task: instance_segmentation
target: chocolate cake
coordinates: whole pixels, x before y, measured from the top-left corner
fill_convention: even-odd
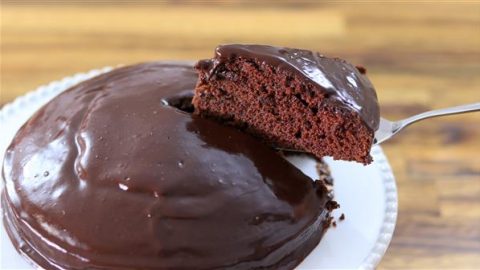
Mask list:
[[[5,187],[1,199],[4,212],[3,222],[15,247],[36,265],[46,269],[292,269],[315,247],[322,237],[333,204],[322,181],[313,181],[267,146],[241,131],[188,113],[197,77],[191,65],[155,62],[120,68],[84,82],[64,92],[43,107],[19,130],[6,153],[3,169]]]
[[[304,50],[257,45],[242,45],[235,44],[216,47],[214,59],[199,61],[196,66],[199,76],[193,101],[196,114],[217,119],[245,130],[280,148],[302,150],[313,154],[317,157],[331,156],[335,159],[350,160],[367,164],[373,161],[369,153],[374,139],[374,133],[379,124],[379,108],[375,90],[365,74],[365,69],[357,68],[343,60],[336,58],[328,58],[317,53]]]

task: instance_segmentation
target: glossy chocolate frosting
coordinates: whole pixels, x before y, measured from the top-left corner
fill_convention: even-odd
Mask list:
[[[326,189],[309,178],[273,151],[248,135],[209,120],[198,118],[169,105],[192,93],[197,77],[190,65],[156,62],[120,68],[82,83],[61,94],[37,112],[19,131],[6,153],[3,170],[5,188],[2,194],[5,227],[17,249],[35,263],[47,269],[290,269],[299,263],[317,244],[324,232],[323,223],[328,211],[324,208],[329,200]]]
[[[225,61],[227,61],[232,57],[241,57],[255,59],[276,67],[281,70],[286,70],[302,76],[328,93],[328,98],[338,101],[339,106],[342,106],[350,110],[357,112],[366,125],[373,131],[377,130],[380,118],[379,107],[375,90],[373,86],[364,73],[364,69],[361,71],[344,60],[337,58],[329,58],[312,51],[280,47],[275,47],[264,45],[229,44],[216,47],[214,62],[211,66],[210,74],[214,73],[215,69]]]

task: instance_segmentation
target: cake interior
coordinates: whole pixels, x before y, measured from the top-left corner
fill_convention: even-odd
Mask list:
[[[233,57],[212,68],[213,62],[208,60],[199,62],[196,67],[200,76],[193,101],[196,113],[206,117],[214,118],[224,123],[235,126],[261,138],[266,142],[280,148],[301,150],[309,152],[318,158],[325,156],[331,156],[335,159],[355,161],[367,164],[372,161],[369,152],[373,139],[373,131],[366,126],[358,114],[339,105],[339,101],[328,98],[328,93],[319,86],[302,76],[287,71],[257,60],[239,57]]]

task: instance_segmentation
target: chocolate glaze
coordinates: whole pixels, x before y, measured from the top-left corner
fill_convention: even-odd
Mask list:
[[[340,101],[338,105],[357,112],[361,118],[370,129],[374,131],[378,129],[380,117],[379,111],[379,107],[375,90],[373,86],[366,76],[364,68],[358,69],[344,60],[337,58],[329,58],[312,51],[280,47],[275,47],[264,45],[229,44],[216,47],[214,60],[202,60],[199,65],[210,68],[210,74],[214,74],[216,68],[220,66],[226,61],[233,57],[239,57],[255,59],[276,67],[281,70],[286,70],[302,76],[328,93],[328,98]]]
[[[191,66],[165,63],[148,63],[118,69],[82,83],[61,94],[37,112],[19,131],[6,153],[3,170],[5,188],[1,198],[4,211],[4,224],[16,248],[35,263],[47,269],[290,269],[299,263],[317,244],[323,233],[323,223],[329,212],[324,207],[330,200],[324,189],[270,149],[251,137],[236,130],[205,119],[201,119],[169,106],[192,94],[197,78]]]

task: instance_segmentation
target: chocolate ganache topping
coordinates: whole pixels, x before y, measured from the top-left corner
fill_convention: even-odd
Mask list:
[[[310,179],[268,147],[238,130],[191,115],[172,106],[181,99],[190,96],[198,78],[190,65],[157,62],[124,67],[86,81],[62,93],[38,111],[18,132],[6,153],[3,169],[5,188],[2,194],[5,227],[16,248],[36,264],[48,269],[292,269],[315,247],[323,234],[329,196],[323,185]]]
[[[215,59],[210,74],[214,73],[215,68],[232,57],[237,56],[257,59],[261,61],[277,67],[303,76],[310,81],[324,90],[329,94],[329,98],[339,101],[339,105],[345,107],[358,113],[361,118],[370,129],[374,131],[378,129],[379,122],[380,118],[379,107],[375,90],[369,79],[365,75],[365,69],[360,70],[344,60],[337,58],[329,58],[314,52],[306,50],[260,45],[231,44],[218,46],[215,53]]]

